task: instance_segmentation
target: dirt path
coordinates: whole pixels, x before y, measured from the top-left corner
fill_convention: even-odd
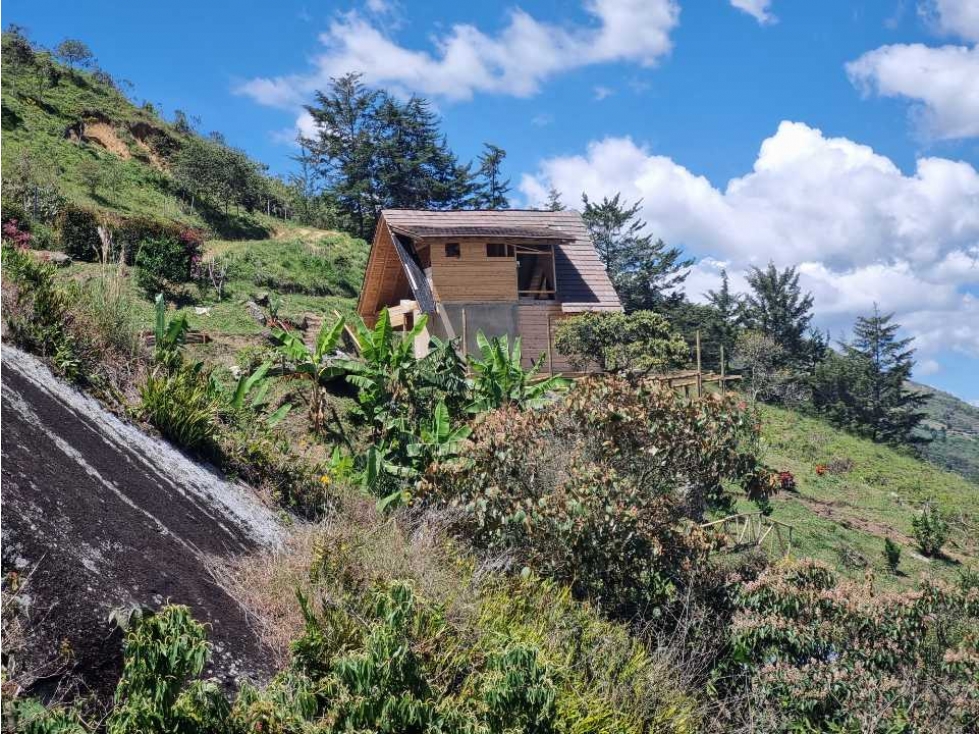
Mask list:
[[[5,345],[2,349],[2,506],[3,571],[31,575],[28,586],[31,651],[46,656],[66,641],[73,657],[69,672],[100,694],[110,693],[120,668],[120,635],[108,618],[113,609],[135,605],[157,607],[167,601],[189,605],[198,619],[209,624],[214,650],[211,673],[230,686],[239,677],[266,678],[268,656],[248,624],[245,612],[206,571],[206,556],[226,556],[280,543],[283,532],[272,511],[262,505],[248,488],[230,483],[184,456],[168,444],[144,434],[102,409],[95,401],[57,380],[36,359]],[[65,677],[62,673],[35,685],[42,696]]]

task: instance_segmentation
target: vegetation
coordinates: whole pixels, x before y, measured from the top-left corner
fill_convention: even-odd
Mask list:
[[[280,182],[216,137],[199,137],[185,112],[169,123],[134,105],[102,74],[59,65],[17,31],[4,34],[4,131],[13,152],[4,156],[3,259],[5,336],[126,413],[252,485],[303,521],[285,547],[238,559],[225,580],[275,651],[279,673],[267,684],[226,691],[201,677],[210,653],[204,630],[182,606],[115,616],[125,624],[122,673],[108,714],[92,715],[84,700],[48,708],[4,687],[4,727],[15,731],[216,732],[460,731],[481,732],[963,731],[977,720],[976,485],[919,462],[904,446],[919,424],[905,385],[912,358],[887,315],[859,321],[856,340],[836,353],[808,327],[812,305],[794,270],[754,270],[748,294],[732,294],[726,279],[707,305],[690,304],[676,292],[690,266],[681,253],[646,234],[636,206],[615,198],[585,203],[587,221],[630,312],[576,316],[559,327],[558,349],[615,373],[574,382],[540,374],[542,358],[525,367],[520,341],[478,335],[479,353],[461,357],[453,343],[433,340],[425,358],[414,357],[424,320],[402,335],[384,312],[372,328],[349,316],[367,255],[362,240],[273,219],[278,214],[367,234],[381,206],[507,206],[504,150],[488,145],[474,174],[450,152],[427,103],[365,88],[355,75],[336,80],[309,111],[320,125],[316,139],[300,141],[299,174]],[[720,347],[744,376],[745,392],[684,398],[647,377],[686,360],[694,328],[710,340],[704,364],[721,365]],[[793,526],[793,563],[735,545],[704,521],[748,510]],[[63,246],[77,261],[60,272],[27,247]],[[845,405],[848,434],[784,406],[790,403],[835,420],[832,405]],[[153,349],[139,331],[153,325]]]
[[[942,548],[948,537],[949,530],[948,525],[933,502],[928,502],[923,507],[919,515],[912,519],[914,534],[924,555],[937,557],[941,555]]]
[[[661,240],[653,240],[652,234],[644,234],[646,225],[638,217],[641,201],[630,206],[621,200],[620,193],[610,199],[606,196],[600,204],[592,203],[586,195],[582,196],[583,207],[582,215],[598,253],[626,310],[655,310],[669,304],[674,304],[684,299],[678,291],[687,277],[687,271],[694,261],[683,258],[679,248],[670,248]]]
[[[825,415],[834,423],[868,436],[873,440],[897,444],[908,444],[921,439],[915,431],[926,415],[921,409],[928,397],[905,387],[913,367],[911,339],[897,339],[898,324],[892,323],[893,314],[881,315],[875,308],[873,316],[857,318],[852,343],[844,344],[843,354],[829,359],[819,366],[814,377],[813,403],[816,410]]]
[[[556,350],[569,357],[569,362],[575,370],[583,371],[593,365],[602,371],[636,377],[683,366],[690,358],[686,342],[672,330],[666,318],[659,314],[647,311],[636,311],[629,314],[590,312],[564,319],[559,323],[554,340]]]
[[[759,704],[755,724],[764,730],[857,731],[967,731],[979,714],[979,697],[975,684],[979,663],[976,633],[979,611],[975,591],[926,582],[919,592],[897,595],[876,595],[854,583],[839,582],[834,572],[820,564],[804,561],[771,568],[756,581],[745,585],[737,596],[731,630],[732,660],[747,673],[744,679],[748,694]]]

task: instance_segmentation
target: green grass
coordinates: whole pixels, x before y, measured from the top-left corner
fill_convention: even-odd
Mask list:
[[[205,244],[205,256],[219,256],[229,264],[229,275],[222,300],[218,301],[214,290],[190,284],[184,288],[175,313],[185,313],[192,328],[219,337],[258,337],[265,328],[249,315],[244,304],[264,292],[273,301],[280,301],[279,316],[292,318],[308,315],[332,318],[335,310],[350,315],[355,307],[355,295],[359,287],[366,261],[367,246],[363,241],[338,233],[304,229],[292,229],[290,238],[252,241],[212,241]],[[153,305],[150,296],[137,289],[131,269],[126,268],[129,291],[138,322],[148,331],[153,325]],[[62,277],[85,283],[101,277],[101,265],[93,263],[75,263],[61,272]],[[208,313],[198,314],[196,308],[206,308]]]
[[[922,573],[953,579],[962,568],[979,566],[979,538],[974,535],[979,522],[979,486],[958,475],[944,471],[905,453],[844,433],[820,421],[789,411],[765,406],[762,410],[763,458],[774,469],[792,471],[797,483],[798,493],[782,492],[772,500],[774,518],[794,526],[794,555],[818,557],[852,576],[862,576],[865,570],[841,564],[841,551],[847,547],[865,557],[882,586],[908,586]],[[948,560],[928,559],[920,555],[914,543],[911,521],[928,499],[934,499],[950,519],[953,528],[947,548]],[[889,536],[902,547],[901,576],[896,577],[887,573],[883,552],[884,538]],[[853,467],[843,473],[817,475],[816,465],[829,465],[835,460],[850,460]],[[738,509],[746,512],[755,508],[748,501],[741,501]]]
[[[160,117],[152,108],[137,107],[120,91],[85,72],[54,64],[61,74],[54,85],[40,74],[41,65],[5,63],[2,81],[3,176],[7,195],[8,184],[29,178],[36,183],[53,183],[64,198],[73,203],[121,216],[151,216],[238,237],[267,235],[271,221],[257,214],[190,207],[176,196],[176,188],[169,171],[173,155],[190,138]],[[120,145],[113,153],[96,143],[73,140],[66,133],[83,120],[105,120]],[[92,192],[82,176],[83,167],[94,163],[104,182]],[[132,130],[151,129],[162,143],[152,150],[137,140]]]

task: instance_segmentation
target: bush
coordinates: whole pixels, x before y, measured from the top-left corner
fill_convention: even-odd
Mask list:
[[[754,724],[752,731],[856,731],[879,732],[908,731],[951,732],[968,731],[979,715],[979,689],[974,684],[979,671],[979,639],[975,634],[979,620],[979,594],[927,581],[920,591],[883,595],[851,582],[839,582],[834,572],[816,561],[789,562],[764,572],[758,580],[744,585],[737,596],[735,617],[730,627],[732,655],[729,672],[740,671],[750,709],[741,713]]]
[[[884,554],[887,565],[891,573],[897,573],[900,562],[901,554],[901,549],[896,543],[889,538],[885,538],[884,547]]]
[[[920,514],[912,519],[913,531],[922,552],[927,556],[938,557],[942,554],[941,550],[948,537],[949,527],[935,503],[930,501],[924,505]]]
[[[14,197],[5,194],[0,205],[0,219],[4,224],[12,220],[16,220],[19,225],[19,229],[30,233],[31,229],[30,219],[26,210]]]
[[[188,365],[181,364],[171,371],[159,370],[149,375],[140,390],[141,397],[140,414],[157,428],[167,438],[179,446],[194,451],[208,451],[213,449],[217,433],[217,403],[209,378],[200,364]]]
[[[176,238],[169,236],[165,236],[157,239],[149,239],[142,242],[136,255],[136,279],[139,286],[148,294],[171,290],[173,285],[188,281],[191,277],[192,257],[186,245]]]
[[[564,399],[546,412],[520,412],[510,409],[488,414],[476,423],[472,444],[463,454],[466,464],[438,468],[419,489],[426,503],[448,504],[460,511],[458,534],[486,552],[506,555],[518,567],[523,566],[570,585],[578,595],[595,598],[618,614],[655,614],[654,608],[668,601],[690,567],[706,555],[706,538],[687,518],[699,518],[708,500],[720,497],[722,479],[735,479],[758,464],[748,451],[757,437],[754,420],[730,397],[710,396],[692,403],[651,383],[632,386],[617,378],[593,378],[579,383]]]
[[[124,253],[125,262],[130,265],[136,264],[137,256],[144,243],[153,240],[171,239],[182,243],[187,251],[188,257],[192,259],[199,258],[203,243],[203,234],[198,230],[147,217],[131,217],[120,222],[114,227],[113,236],[117,257],[120,251]],[[190,279],[186,276],[183,280]]]
[[[577,370],[584,370],[593,365],[606,372],[640,375],[681,367],[689,357],[689,349],[681,336],[673,332],[666,317],[649,311],[638,311],[630,314],[590,312],[559,321],[554,344],[558,352],[568,356],[572,367]]]
[[[97,260],[102,248],[102,242],[98,232],[99,222],[97,216],[93,211],[73,205],[66,205],[57,216],[56,225],[61,249],[75,260],[88,261]]]
[[[3,275],[5,282],[3,290],[3,318],[6,329],[6,337],[18,347],[51,361],[60,374],[70,380],[79,380],[84,374],[76,341],[70,329],[74,319],[71,309],[71,301],[66,291],[57,284],[55,269],[49,264],[40,262],[30,252],[4,245],[2,251]]]

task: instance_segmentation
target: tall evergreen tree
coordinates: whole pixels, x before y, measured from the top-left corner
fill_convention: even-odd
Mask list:
[[[329,90],[316,94],[316,104],[306,107],[317,126],[317,136],[308,143],[316,159],[317,172],[325,182],[328,195],[335,205],[342,227],[359,237],[369,238],[381,208],[443,208],[459,206],[470,194],[470,176],[468,168],[460,165],[439,130],[439,120],[426,100],[414,96],[403,103],[385,92],[367,88],[357,73],[331,80]]]
[[[722,282],[719,290],[709,290],[706,294],[709,304],[716,310],[717,318],[712,324],[707,334],[709,341],[717,343],[718,347],[723,345],[725,352],[725,359],[729,358],[733,351],[738,333],[740,316],[742,307],[742,298],[730,291],[729,277],[725,269],[721,269]]]
[[[620,193],[610,199],[606,196],[601,203],[593,203],[583,194],[583,218],[588,228],[600,258],[606,268],[626,311],[663,309],[678,304],[684,297],[678,290],[685,280],[693,260],[683,258],[681,249],[669,247],[662,241],[644,233],[646,225],[639,217],[641,200],[630,206],[622,201]]]
[[[508,194],[510,189],[510,179],[503,180],[502,163],[506,156],[505,150],[493,144],[485,143],[483,152],[479,157],[479,165],[476,172],[477,180],[473,197],[473,206],[478,209],[505,209],[509,208]]]
[[[857,396],[855,417],[860,429],[875,441],[899,444],[919,441],[913,432],[926,415],[920,410],[927,400],[926,394],[909,390],[906,386],[914,366],[912,338],[898,339],[899,324],[892,322],[893,314],[881,314],[875,303],[873,315],[857,317],[852,341],[844,347],[844,355],[856,366],[859,379],[850,388]]]
[[[748,328],[770,336],[784,352],[787,361],[798,362],[804,358],[804,337],[812,318],[813,297],[811,293],[803,294],[799,285],[799,275],[793,266],[779,271],[771,261],[764,271],[754,266],[747,274],[747,281],[752,291],[745,296],[741,319]]]
[[[562,201],[560,192],[553,186],[551,186],[548,192],[548,199],[544,207],[548,211],[564,211],[566,208]]]

